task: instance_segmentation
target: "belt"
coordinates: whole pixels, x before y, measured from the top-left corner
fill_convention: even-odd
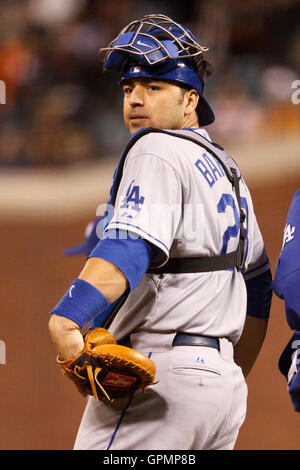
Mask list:
[[[177,332],[173,340],[172,346],[200,346],[211,347],[219,350],[220,352],[220,343],[219,338],[211,337],[200,335],[196,335],[185,333]]]
[[[211,347],[216,349],[220,351],[220,343],[219,338],[212,337],[200,335],[194,335],[186,333],[177,332],[172,342],[172,346],[200,346]],[[128,347],[132,347],[130,339],[130,335],[117,342],[119,344]]]

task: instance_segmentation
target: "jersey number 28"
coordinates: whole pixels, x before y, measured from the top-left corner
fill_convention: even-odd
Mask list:
[[[240,226],[240,219],[238,211],[236,207],[235,200],[231,194],[223,193],[218,203],[217,207],[218,213],[225,213],[227,207],[231,207],[233,211],[235,221],[235,225],[228,226],[223,235],[223,242],[221,254],[227,254],[228,243],[230,238],[235,238],[239,236]],[[246,198],[241,197],[241,207],[245,212],[246,217],[244,229],[246,239],[245,256],[245,260],[248,252],[248,214],[249,216],[248,206]]]

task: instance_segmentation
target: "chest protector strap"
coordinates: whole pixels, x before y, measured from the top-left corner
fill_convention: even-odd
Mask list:
[[[239,183],[241,178],[241,174],[239,168],[232,158],[217,144],[211,142],[193,130],[165,130],[153,128],[146,128],[134,135],[130,140],[123,152],[114,178],[114,183],[111,192],[111,204],[115,205],[119,185],[122,177],[125,160],[128,153],[138,139],[149,133],[161,133],[193,142],[206,150],[210,153],[219,161],[223,168],[227,177],[232,185],[238,202],[240,219],[240,234],[238,246],[235,251],[220,255],[203,257],[181,258],[170,258],[166,264],[159,268],[150,268],[147,272],[152,274],[169,273],[189,273],[217,271],[235,267],[243,272],[245,267],[245,258],[244,260],[246,238],[243,224],[245,220],[245,214],[241,208],[240,193]]]

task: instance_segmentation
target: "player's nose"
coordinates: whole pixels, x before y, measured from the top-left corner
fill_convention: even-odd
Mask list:
[[[130,94],[129,103],[132,107],[139,106],[143,106],[144,104],[144,92],[142,87],[140,86],[134,86]]]

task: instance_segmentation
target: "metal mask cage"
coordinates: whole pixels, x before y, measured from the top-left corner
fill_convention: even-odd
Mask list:
[[[149,65],[155,65],[167,59],[173,60],[180,58],[194,58],[195,68],[202,62],[202,53],[208,51],[208,48],[200,45],[188,30],[165,15],[154,14],[152,15],[147,15],[140,20],[136,20],[127,25],[111,43],[107,47],[99,49],[99,54],[105,52],[103,63],[103,70],[106,71],[106,63],[109,56],[113,51],[123,52],[132,55],[143,55]],[[146,37],[151,39],[156,45],[148,51],[143,51],[134,45],[139,34],[139,38]],[[119,45],[115,45],[122,34],[134,32],[128,43]],[[171,55],[168,49],[163,43],[166,40],[171,41],[177,50],[177,55]],[[156,60],[148,59],[157,50],[163,50],[163,56]]]

